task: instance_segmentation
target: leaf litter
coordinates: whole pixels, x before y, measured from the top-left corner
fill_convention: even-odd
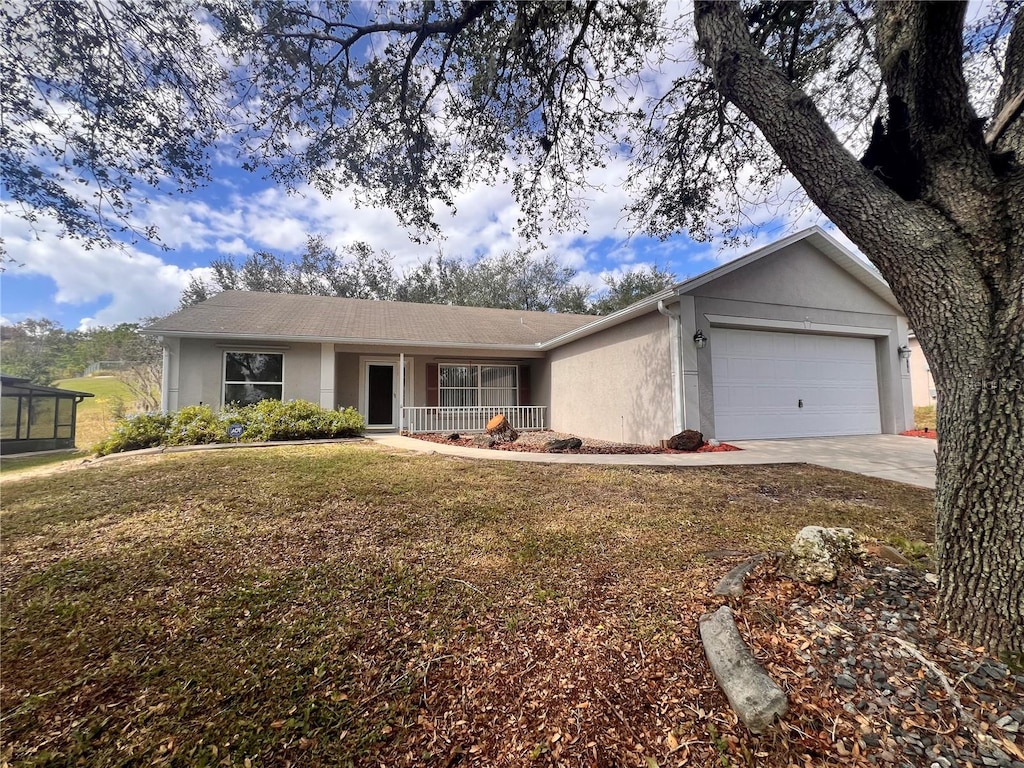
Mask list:
[[[762,573],[750,602],[738,607],[756,654],[791,696],[791,715],[765,738],[746,734],[715,685],[696,637],[697,618],[721,602],[708,596],[717,579],[747,554],[780,547],[804,523],[847,524],[870,536],[928,535],[930,493],[838,472],[801,466],[687,470],[493,465],[436,457],[412,457],[359,445],[153,456],[5,485],[3,524],[2,762],[11,765],[527,765],[606,766],[866,764],[873,756],[860,719],[887,745],[877,712],[862,710],[831,683],[824,656],[814,678],[801,657],[843,623],[800,611],[821,610],[823,597]],[[1008,675],[980,710],[969,678],[956,679],[962,707],[970,707],[979,727],[1005,708]],[[926,725],[942,733],[960,722],[944,704]],[[951,658],[922,643],[920,651],[944,665]]]

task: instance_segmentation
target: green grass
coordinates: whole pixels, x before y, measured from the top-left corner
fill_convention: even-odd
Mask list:
[[[94,397],[85,399],[78,405],[76,428],[76,445],[80,448],[87,450],[110,434],[114,425],[113,409],[118,399],[130,405],[134,398],[127,386],[114,376],[88,377],[65,379],[54,382],[53,386],[78,391],[94,393]]]
[[[696,617],[716,604],[707,594],[732,563],[708,557],[710,551],[779,549],[805,524],[847,525],[872,538],[928,540],[933,529],[930,492],[870,478],[799,465],[674,470],[485,462],[389,453],[364,445],[328,445],[128,457],[49,477],[7,481],[0,519],[3,585],[0,706],[4,735],[0,759],[14,765],[451,765],[590,763],[595,753],[609,764],[642,765],[638,746],[662,765],[673,764],[665,733],[687,746],[692,765],[711,765],[721,754],[708,739],[708,711],[723,739],[761,752],[755,741],[728,718],[696,639]],[[780,747],[761,764],[782,767],[800,756]]]

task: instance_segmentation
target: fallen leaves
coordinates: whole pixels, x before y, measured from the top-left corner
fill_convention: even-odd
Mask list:
[[[756,653],[786,676],[810,704],[770,736],[759,739],[745,733],[712,681],[694,630],[699,614],[718,605],[707,596],[714,581],[751,551],[776,546],[821,514],[868,531],[930,530],[926,492],[825,470],[791,467],[677,471],[614,468],[486,465],[431,457],[404,457],[355,445],[165,456],[79,470],[72,488],[63,476],[5,484],[3,519],[3,742],[0,760],[22,764],[326,765],[696,765],[802,765],[805,748],[827,765],[826,740],[846,734],[818,686],[801,687],[794,649],[811,641],[783,605],[817,594],[779,582],[742,614],[760,634]],[[758,491],[771,482],[773,501]],[[826,623],[822,636],[840,637]]]

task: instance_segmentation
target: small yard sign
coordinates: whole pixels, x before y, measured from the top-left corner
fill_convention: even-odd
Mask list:
[[[233,439],[238,440],[244,432],[244,426],[241,424],[234,423],[236,424],[231,424],[228,428],[228,435]]]

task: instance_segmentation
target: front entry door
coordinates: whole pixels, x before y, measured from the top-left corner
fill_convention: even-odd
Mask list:
[[[394,428],[397,391],[395,384],[396,367],[394,363],[367,363],[366,379],[367,389],[367,426],[371,428]]]

